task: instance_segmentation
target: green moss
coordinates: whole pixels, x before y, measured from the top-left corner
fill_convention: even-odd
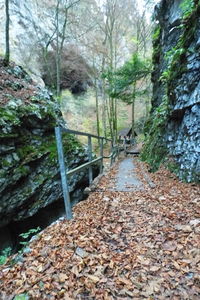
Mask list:
[[[49,137],[46,137],[46,139],[42,141],[44,142],[37,148],[38,153],[43,154],[47,154],[48,152],[48,158],[52,161],[58,160],[57,159],[57,148],[56,141],[54,135],[50,135]],[[74,151],[82,147],[79,141],[77,141],[73,135],[67,134],[63,134],[63,146],[64,154],[67,155],[73,154]]]
[[[161,40],[161,29],[160,25],[157,25],[155,28],[152,36],[153,50],[152,58],[153,64],[155,64],[159,62],[159,60],[162,48],[161,47],[160,38]]]
[[[154,29],[152,36],[152,39],[155,44],[155,40],[156,41],[160,39],[161,29],[160,25],[157,25]]]
[[[0,126],[4,126],[8,123],[12,123],[14,125],[18,125],[20,122],[19,118],[17,117],[16,112],[14,109],[9,109],[0,107]]]
[[[188,18],[193,11],[194,7],[194,0],[183,0],[180,5],[181,10],[182,8],[183,14],[183,19],[184,19]]]
[[[35,148],[31,145],[29,144],[25,144],[25,145],[21,147],[18,149],[17,148],[17,153],[21,159],[25,158],[26,157],[31,153],[33,154],[35,152]]]
[[[171,100],[171,103],[173,103],[173,98],[174,100],[173,94],[170,90],[175,90],[171,88],[171,84],[174,84],[174,80],[175,80],[179,79],[182,75],[184,73],[187,71],[186,62],[186,50],[183,48],[179,48],[179,46],[176,46],[166,53],[165,58],[168,62],[168,66],[167,67],[163,72],[160,77],[160,81],[162,82],[165,87],[167,97]]]
[[[27,166],[21,165],[17,167],[16,168],[13,173],[13,180],[16,181],[23,177],[28,176],[26,175],[30,174],[30,168]]]
[[[153,171],[157,170],[161,163],[163,163],[166,158],[167,152],[167,150],[163,136],[164,136],[165,128],[170,110],[169,109],[168,99],[169,98],[165,97],[161,104],[157,108],[151,116],[145,126],[145,130],[146,134],[145,143],[143,150],[141,154],[141,159],[145,161],[151,166],[151,170]]]
[[[2,159],[1,162],[2,167],[5,168],[11,167],[10,166],[10,162],[5,159]]]

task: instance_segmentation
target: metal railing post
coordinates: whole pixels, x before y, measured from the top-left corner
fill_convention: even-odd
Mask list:
[[[116,160],[116,145],[114,145],[114,163]]]
[[[116,141],[115,143],[116,140],[114,135],[113,144],[113,161],[115,162],[116,146]]]
[[[110,150],[111,154],[110,166],[112,166],[113,162],[113,141],[111,141],[111,146]]]
[[[90,162],[92,159],[92,143],[91,136],[88,136],[88,158]],[[93,175],[92,166],[90,166],[89,169],[89,186],[92,182],[93,180]]]
[[[62,134],[61,129],[60,127],[56,127],[55,130],[56,139],[58,156],[59,164],[60,168],[61,180],[63,193],[66,216],[67,221],[68,220],[72,219],[72,210],[70,200],[70,196],[69,191],[67,178],[66,174],[66,170],[65,166],[63,149],[62,138]]]
[[[119,142],[117,145],[117,159],[119,159]]]

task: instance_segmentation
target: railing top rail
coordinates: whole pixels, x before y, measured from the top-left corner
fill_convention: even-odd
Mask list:
[[[91,137],[99,139],[103,139],[107,141],[113,141],[110,139],[108,139],[104,137],[95,135],[89,133],[81,132],[73,130],[66,128],[60,126],[61,130],[65,132],[78,135]]]
[[[75,173],[77,173],[84,169],[88,168],[88,167],[93,165],[98,162],[102,160],[103,157],[99,157],[93,160],[83,164],[75,168],[68,171],[67,170],[67,175],[71,175]]]

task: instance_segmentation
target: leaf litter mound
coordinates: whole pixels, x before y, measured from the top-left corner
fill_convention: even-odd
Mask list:
[[[129,299],[171,299],[175,300],[190,299],[200,299],[200,189],[198,185],[181,183],[170,173],[164,169],[160,169],[157,173],[148,175],[154,183],[154,189],[150,187],[144,176],[145,165],[137,161],[137,174],[143,182],[143,190],[128,192],[122,192],[107,190],[114,182],[116,175],[116,168],[112,169],[107,175],[103,176],[97,190],[89,195],[87,200],[78,204],[74,209],[74,219],[70,221],[63,220],[55,223],[44,230],[29,246],[31,250],[23,254],[23,260],[13,265],[9,264],[14,257],[10,258],[6,264],[0,268],[0,293],[2,299],[13,299],[15,295],[28,294],[29,299]]]

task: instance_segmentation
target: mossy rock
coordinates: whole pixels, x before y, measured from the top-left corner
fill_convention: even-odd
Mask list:
[[[46,91],[39,90],[30,98],[28,103],[24,104],[22,100],[13,98],[9,100],[5,106],[0,108],[0,135],[1,149],[0,164],[1,168],[0,177],[0,226],[3,226],[12,221],[17,221],[32,216],[42,208],[56,201],[63,201],[59,167],[58,163],[56,142],[54,130],[55,126],[64,124],[58,104]],[[68,168],[76,167],[81,163],[88,161],[87,153],[82,146],[73,135],[67,134],[63,134],[63,145],[65,156],[65,161]],[[87,176],[85,172],[82,172],[69,179],[69,187],[72,192],[86,180]]]

